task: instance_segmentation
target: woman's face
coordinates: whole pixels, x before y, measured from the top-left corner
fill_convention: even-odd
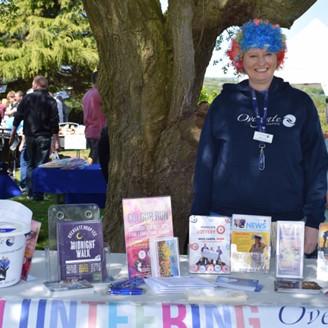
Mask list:
[[[277,67],[277,54],[269,51],[265,48],[262,49],[258,48],[251,48],[244,54],[243,59],[243,64],[244,70],[249,77],[250,86],[256,90],[260,91],[267,90],[269,87],[273,77],[273,75]]]

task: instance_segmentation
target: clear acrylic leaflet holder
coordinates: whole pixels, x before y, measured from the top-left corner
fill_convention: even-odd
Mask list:
[[[45,249],[47,264],[47,270],[48,280],[56,281],[60,279],[58,270],[57,245],[57,222],[70,221],[79,221],[96,220],[100,220],[100,214],[99,205],[91,203],[89,204],[59,204],[50,206],[48,210],[48,227],[49,245],[47,249]]]

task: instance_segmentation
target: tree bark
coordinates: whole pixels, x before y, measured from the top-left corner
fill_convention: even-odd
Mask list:
[[[123,0],[119,1],[103,0],[82,0],[97,42],[100,60],[98,86],[103,98],[104,110],[108,119],[111,151],[104,225],[105,238],[110,244],[113,251],[122,253],[125,249],[122,206],[122,198],[144,197],[166,195],[171,195],[175,236],[179,237],[181,251],[186,240],[192,195],[194,163],[200,131],[193,113],[202,87],[205,72],[211,58],[217,36],[230,26],[239,25],[252,18],[266,18],[287,28],[316,1],[312,0],[300,1],[296,0],[227,0],[223,1],[211,0],[169,0],[168,13],[162,14],[159,0]]]

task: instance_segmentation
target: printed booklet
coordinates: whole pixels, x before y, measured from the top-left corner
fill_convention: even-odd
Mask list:
[[[26,281],[28,279],[28,275],[31,267],[32,259],[32,258],[34,254],[37,241],[41,227],[41,222],[33,220],[31,220],[31,230],[26,236],[26,245],[23,263],[22,271],[21,275],[21,279]]]
[[[280,279],[276,279],[274,283],[274,290],[277,292],[297,293],[306,294],[318,294],[320,293],[322,288],[319,286],[317,282],[313,281],[290,280]]]
[[[328,222],[320,223],[319,230],[318,250],[317,267],[317,279],[323,281],[328,281]]]
[[[276,258],[276,277],[283,278],[290,278],[303,279],[303,271],[304,263],[303,265],[304,251],[304,233],[305,223],[302,221],[277,221],[277,235]]]
[[[89,221],[71,221],[57,222],[57,239],[58,259],[60,276],[60,280],[77,279],[84,279],[93,282],[100,282],[105,281],[107,277],[106,262],[104,254],[103,231],[102,221],[98,220],[93,220]]]
[[[161,238],[151,238],[149,241],[149,250],[151,258],[151,277],[165,277],[180,276],[180,260],[178,242],[178,237],[163,237]]]
[[[129,278],[132,278],[136,276],[145,277],[149,277],[151,274],[151,260],[149,250],[149,240],[152,238],[169,237],[173,237],[173,226],[172,219],[171,200],[170,196],[162,196],[158,197],[138,198],[122,199],[126,250],[128,267]]]
[[[233,272],[260,272],[269,273],[270,267],[270,263],[271,249],[270,245],[271,237],[270,239],[271,227],[271,217],[267,216],[233,214],[232,219],[231,242],[231,267]]]
[[[72,279],[67,279],[69,280],[53,281],[47,281],[43,282],[44,286],[51,292],[51,296],[56,297],[60,297],[78,295],[89,293],[94,293],[94,287],[91,283],[86,280]]]
[[[202,216],[196,216],[192,215],[189,219],[189,273],[222,274],[229,274],[231,270],[230,259],[230,235],[231,219],[228,217]]]
[[[259,285],[259,280],[257,279],[252,279],[242,278],[227,276],[219,276],[216,278],[216,282],[217,286],[222,287],[247,291],[256,291],[260,288]]]

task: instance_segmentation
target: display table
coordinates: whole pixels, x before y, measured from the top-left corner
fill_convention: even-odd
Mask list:
[[[28,282],[22,281],[11,287],[0,289],[0,327],[68,327],[72,328],[89,327],[115,327],[119,328],[128,327],[166,328],[213,327],[273,328],[288,327],[303,327],[312,328],[328,327],[328,297],[322,293],[317,295],[296,295],[285,293],[274,293],[273,288],[274,274],[233,273],[234,276],[259,279],[264,286],[261,292],[247,292],[248,300],[243,304],[210,304],[205,301],[197,304],[189,304],[183,294],[174,294],[156,295],[144,285],[145,293],[139,296],[128,296],[106,295],[107,284],[95,284],[96,293],[77,296],[73,297],[51,298],[41,283],[47,279],[45,257],[43,252],[37,251],[32,261],[31,275],[36,278]],[[123,280],[127,278],[126,254],[111,254],[109,269],[111,275],[116,280]],[[305,279],[314,279],[316,262],[312,260],[305,260]],[[181,270],[184,275],[188,273],[188,264],[186,256],[181,256]],[[206,276],[202,276],[214,282],[216,275]]]
[[[83,203],[96,203],[101,208],[105,208],[106,194],[106,183],[102,175],[99,163],[93,165],[89,165],[79,169],[70,170],[58,168],[36,168],[33,172],[33,184],[34,192],[42,192],[52,194],[64,194],[65,198],[65,203],[72,203],[76,204]]]
[[[21,196],[22,194],[18,186],[8,174],[4,173],[0,173],[0,199],[6,199],[14,197]]]

